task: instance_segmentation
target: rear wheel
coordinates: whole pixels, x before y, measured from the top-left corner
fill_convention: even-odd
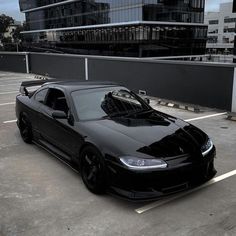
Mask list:
[[[27,115],[22,115],[19,120],[19,128],[21,136],[24,142],[28,143],[32,143],[33,136],[32,133],[32,128],[30,123],[27,117],[25,116]]]
[[[83,181],[87,188],[93,193],[97,194],[101,194],[105,192],[106,188],[105,170],[105,166],[103,158],[99,151],[98,151],[94,148],[89,146],[85,148],[82,152],[80,156],[80,168]]]

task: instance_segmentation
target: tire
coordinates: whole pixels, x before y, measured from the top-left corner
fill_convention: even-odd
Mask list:
[[[25,143],[31,144],[33,139],[32,131],[32,127],[26,115],[22,115],[19,120],[19,127],[20,133],[22,138]]]
[[[91,146],[86,146],[83,150],[80,155],[80,170],[83,182],[88,189],[90,191],[95,194],[101,194],[105,193],[106,187],[106,174],[104,160],[102,156],[99,151],[95,148]]]

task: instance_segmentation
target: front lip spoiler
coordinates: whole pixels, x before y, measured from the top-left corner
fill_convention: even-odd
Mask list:
[[[133,202],[146,202],[158,200],[177,194],[181,192],[182,192],[193,189],[207,182],[213,178],[216,174],[218,172],[214,169],[212,173],[206,178],[205,178],[198,182],[194,183],[187,182],[174,186],[168,189],[170,190],[174,190],[166,193],[158,191],[154,189],[153,189],[148,192],[137,191],[131,190],[130,191],[119,188],[112,186],[111,185],[107,191],[107,193],[117,198],[128,201]]]
[[[125,186],[121,183],[114,184],[110,182],[109,188],[108,186],[107,192],[121,199],[133,202],[139,202],[152,201],[156,200],[181,192],[197,187],[205,183],[210,180],[215,176],[217,172],[214,166],[214,162],[215,152],[209,158],[208,164],[207,164],[202,172],[200,169],[200,175],[195,176],[191,175],[187,178],[182,181],[176,181],[178,182],[173,181],[173,185],[169,184],[161,186],[155,185],[155,181],[153,187],[151,183],[147,184],[147,188],[145,183],[137,186],[133,185],[131,179],[131,183]],[[135,177],[134,182],[140,181]],[[141,180],[143,180],[143,176]]]

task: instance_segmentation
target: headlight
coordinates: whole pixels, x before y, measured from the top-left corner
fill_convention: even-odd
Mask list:
[[[210,138],[209,138],[207,142],[202,146],[201,151],[203,156],[205,156],[211,151],[213,147],[213,143]]]
[[[145,159],[134,157],[128,156],[124,156],[126,157],[121,157],[120,160],[124,165],[131,169],[135,170],[139,170],[156,169],[160,169],[165,168],[167,167],[167,163],[164,161],[160,159]]]

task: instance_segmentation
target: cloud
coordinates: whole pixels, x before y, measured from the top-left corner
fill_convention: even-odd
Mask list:
[[[232,0],[206,0],[206,7],[205,11],[219,11],[219,6],[221,3],[232,2]]]

